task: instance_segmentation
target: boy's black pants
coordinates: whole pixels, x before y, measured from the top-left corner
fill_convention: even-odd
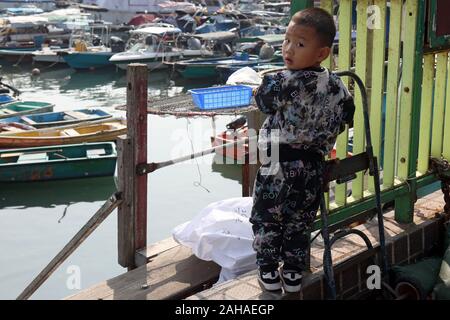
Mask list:
[[[279,262],[284,262],[285,269],[305,270],[309,244],[309,232],[318,210],[320,202],[323,168],[323,161],[307,160],[296,160],[279,163],[279,169],[276,173],[267,175],[265,171],[270,165],[262,166],[259,171],[256,178],[253,196],[253,206],[250,220],[255,238],[253,243],[253,247],[257,254],[257,265],[263,270],[269,271],[278,268]]]

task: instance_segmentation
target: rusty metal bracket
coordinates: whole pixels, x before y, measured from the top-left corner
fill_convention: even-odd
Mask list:
[[[136,167],[136,173],[139,177],[140,176],[146,175],[153,172],[158,169],[158,167],[156,163],[141,163],[143,164],[138,164]]]
[[[441,189],[444,195],[445,206],[444,207],[444,211],[447,216],[450,216],[450,165],[447,159],[441,158],[433,158],[433,156],[430,160],[430,167],[438,176],[441,181]]]

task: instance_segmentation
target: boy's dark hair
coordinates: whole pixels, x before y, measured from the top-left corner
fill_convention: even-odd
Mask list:
[[[310,27],[315,29],[323,45],[331,48],[336,34],[336,27],[332,15],[323,9],[319,8],[308,8],[293,14],[291,21],[298,25]]]

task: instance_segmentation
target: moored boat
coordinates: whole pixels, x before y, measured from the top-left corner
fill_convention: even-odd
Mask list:
[[[228,144],[234,142],[243,140],[248,138],[248,127],[245,125],[234,129],[229,129],[220,133],[213,137],[211,137],[211,141],[212,147],[216,147]],[[244,163],[248,155],[249,149],[249,143],[243,143],[243,144],[218,148],[215,152],[216,154],[228,159],[235,161],[240,164]],[[336,145],[330,153],[329,156],[332,160],[336,158]],[[351,157],[352,155],[351,147],[349,146],[347,154],[347,157]]]
[[[69,49],[63,49],[59,47],[44,47],[40,50],[37,50],[32,52],[33,60],[34,62],[39,63],[50,63],[54,64],[59,63],[66,63],[62,55],[58,55],[58,52],[69,51]]]
[[[5,93],[1,94],[0,95],[0,108],[2,104],[10,103],[16,101],[16,99],[9,94]]]
[[[78,70],[87,70],[111,66],[112,64],[109,60],[114,54],[110,48],[105,47],[103,48],[98,48],[94,50],[82,52],[73,52],[75,51],[63,52],[65,51],[59,53],[63,58],[66,63],[72,68]]]
[[[31,114],[36,113],[49,112],[53,111],[54,104],[49,103],[45,102],[29,101],[17,101],[0,105],[0,119],[6,118],[14,116],[19,116]]]
[[[168,24],[160,23],[156,23],[149,26],[130,31],[131,36],[126,45],[125,51],[123,52],[114,54],[110,59],[110,63],[114,64],[119,68],[125,70],[130,63],[144,63],[151,69],[165,68],[164,61],[169,61],[178,59],[181,55],[181,51],[169,44],[175,40],[181,33],[180,29]]]
[[[190,79],[211,77],[216,79],[219,75],[216,67],[219,65],[233,65],[242,67],[255,65],[262,62],[270,62],[260,60],[258,56],[242,54],[240,55],[235,55],[231,57],[225,58],[195,59],[181,61],[174,63],[174,67],[177,72],[184,78]]]
[[[104,120],[88,122],[67,126],[51,128],[24,131],[9,133],[0,133],[0,148],[27,147],[32,147],[56,145],[74,144],[88,142],[113,141],[119,136],[127,132],[126,122],[122,119],[108,119]]]
[[[66,51],[59,51],[58,53],[71,68],[78,70],[89,70],[112,66],[112,63],[109,61],[112,56],[117,53],[116,49],[124,49],[112,42],[117,40],[122,41],[119,38],[110,36],[111,29],[111,25],[107,23],[104,24],[97,24],[89,26],[90,30],[92,38],[90,41],[93,46],[89,46],[89,42],[82,38],[78,39],[73,42],[75,49]],[[92,36],[97,33],[100,33],[100,36]]]
[[[43,113],[34,114],[4,118],[0,120],[0,124],[5,123],[17,123],[27,125],[36,128],[41,128],[59,126],[73,124],[85,121],[91,121],[104,119],[112,117],[112,115],[104,110],[91,108],[92,109],[83,109],[67,111]]]
[[[247,125],[236,130],[228,130],[223,132],[219,134],[214,137],[211,137],[211,141],[212,147],[215,147],[242,140],[248,137],[248,130]],[[216,149],[216,154],[221,155],[222,157],[238,161],[238,162],[243,163],[248,153],[249,149],[248,143],[232,146]]]
[[[115,144],[110,142],[104,143],[87,143],[71,145],[59,145],[51,147],[26,148],[12,149],[0,151],[0,182],[17,182],[40,181],[56,180],[88,177],[111,176],[114,174],[117,156]]]

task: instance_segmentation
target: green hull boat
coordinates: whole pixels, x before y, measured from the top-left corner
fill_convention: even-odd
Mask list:
[[[208,78],[219,78],[219,73],[216,67],[219,65],[226,65],[239,67],[252,66],[262,62],[269,62],[264,60],[260,60],[257,56],[250,55],[250,56],[242,54],[244,55],[236,55],[231,57],[225,58],[223,57],[219,58],[197,59],[193,59],[189,60],[179,61],[173,64],[175,69],[182,77],[187,79]]]
[[[19,101],[1,105],[0,106],[0,119],[15,116],[19,116],[37,113],[52,112],[54,105],[50,103],[33,101]]]
[[[28,148],[0,150],[0,182],[19,182],[40,181],[57,180],[90,177],[113,176],[116,164],[117,156],[115,144],[110,142],[106,143],[87,143],[71,145],[61,145],[46,147]]]

